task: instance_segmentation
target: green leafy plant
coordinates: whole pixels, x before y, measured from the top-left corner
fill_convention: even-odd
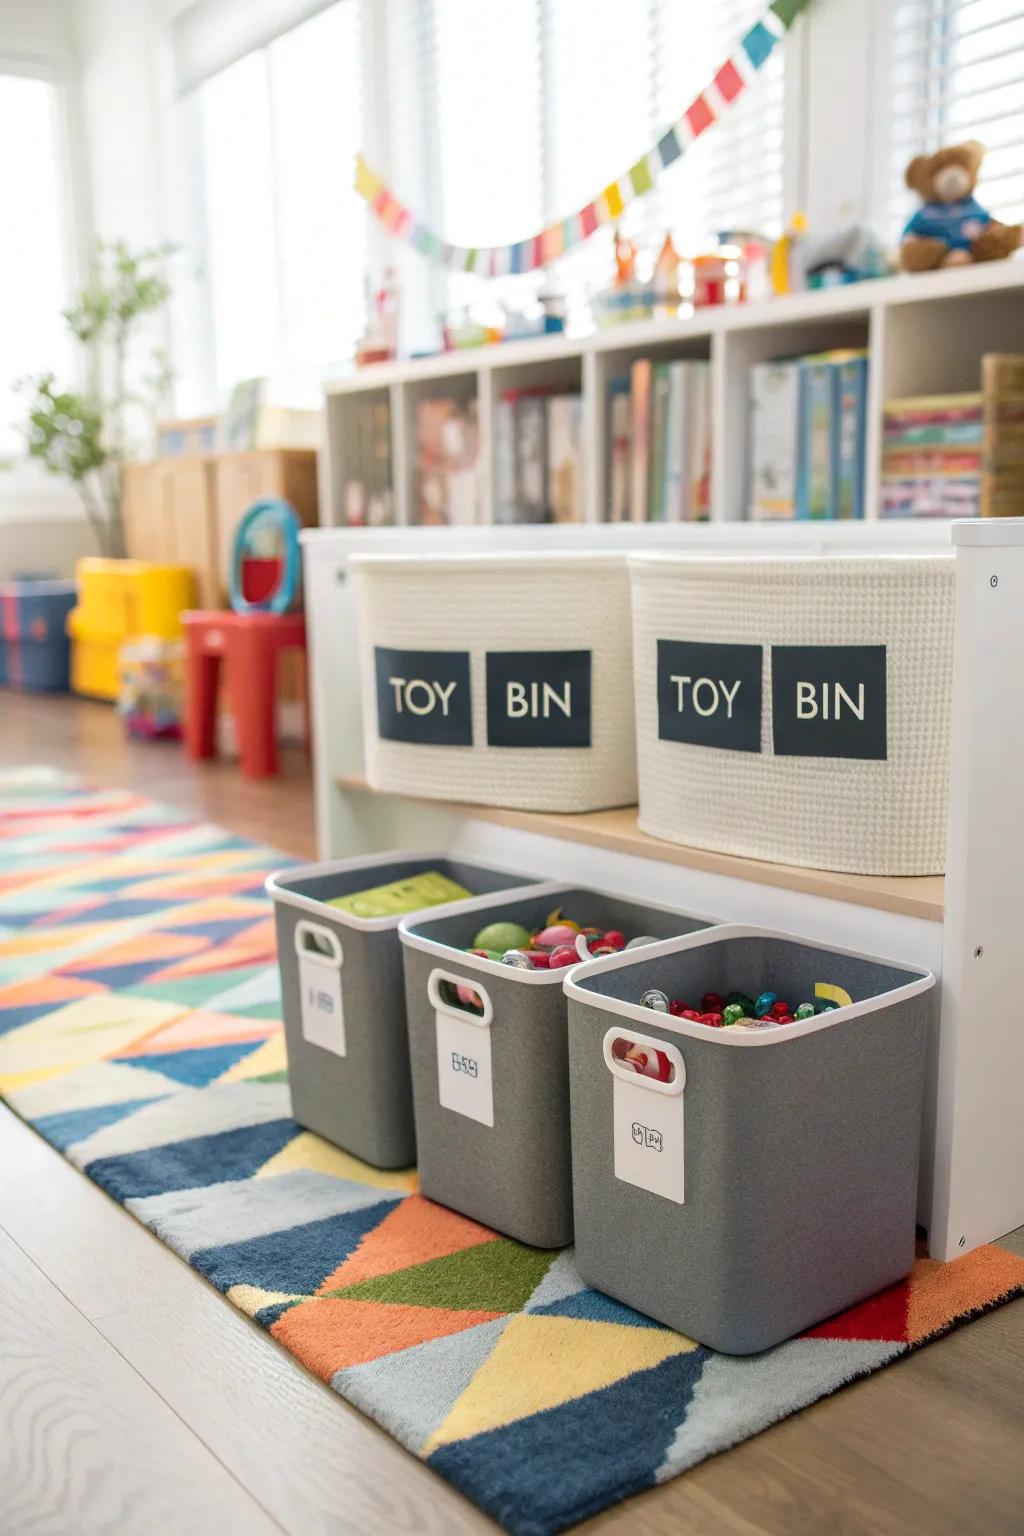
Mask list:
[[[78,489],[102,554],[123,555],[122,478],[123,464],[133,451],[132,422],[140,418],[152,430],[158,410],[167,403],[171,374],[164,350],[151,349],[151,371],[131,387],[128,380],[132,348],[139,321],[163,308],[172,291],[164,269],[172,248],[165,245],[133,252],[123,241],[97,244],[92,278],[61,315],[85,352],[82,389],[61,389],[51,371],[23,381],[22,387],[32,391],[24,432],[29,456],[39,461],[49,472],[71,481]]]

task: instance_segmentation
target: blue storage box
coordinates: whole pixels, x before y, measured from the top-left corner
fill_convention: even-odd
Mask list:
[[[76,583],[68,580],[25,578],[0,583],[0,683],[24,691],[69,691],[70,644],[66,631],[67,617],[76,602]]]

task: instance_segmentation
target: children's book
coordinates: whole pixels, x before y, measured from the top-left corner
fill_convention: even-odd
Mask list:
[[[650,459],[650,437],[652,365],[649,359],[639,359],[632,364],[631,373],[632,428],[631,433],[632,452],[631,473],[630,516],[632,521],[641,522],[646,521]]]
[[[631,441],[632,413],[629,376],[611,379],[609,390],[609,443],[607,501],[608,520],[615,522],[630,520],[631,470]]]

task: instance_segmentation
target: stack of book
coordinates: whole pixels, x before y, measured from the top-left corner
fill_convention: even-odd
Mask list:
[[[855,519],[864,517],[864,477],[867,399],[867,354],[859,350],[844,350],[758,363],[750,369],[748,433],[748,517],[754,520],[803,519]]]
[[[414,521],[420,525],[472,526],[480,521],[479,442],[476,400],[463,401],[453,398],[431,398],[419,401],[417,408],[417,440],[416,463],[417,487]]]
[[[349,526],[384,526],[393,523],[390,409],[386,398],[377,400],[370,399],[348,401],[342,419],[340,457],[343,468],[342,511],[344,523]]]
[[[982,396],[980,392],[893,399],[884,408],[881,496],[883,517],[974,517],[980,512],[982,469]]]
[[[982,360],[983,423],[983,452],[981,498],[981,512],[987,516],[1024,516],[1024,355],[988,354]]]
[[[567,523],[583,521],[581,420],[581,395],[539,388],[508,392],[498,401],[495,416],[495,521],[500,524]]]
[[[641,359],[633,363],[629,375],[611,380],[609,400],[608,520],[643,522],[703,520],[710,516],[711,469],[710,367],[706,361],[656,361]]]

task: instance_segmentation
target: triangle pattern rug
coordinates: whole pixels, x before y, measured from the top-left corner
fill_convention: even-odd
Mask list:
[[[568,1252],[537,1252],[432,1203],[417,1192],[415,1172],[380,1173],[302,1130],[291,1120],[273,938],[261,880],[283,857],[128,793],[93,789],[41,768],[0,775],[0,1093],[16,1112],[313,1371],[517,1536],[548,1536],[637,1491],[668,1479],[1024,1290],[1024,1259],[991,1245],[944,1266],[922,1259],[906,1282],[777,1348],[747,1359],[722,1356],[583,1286]]]

